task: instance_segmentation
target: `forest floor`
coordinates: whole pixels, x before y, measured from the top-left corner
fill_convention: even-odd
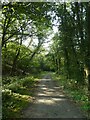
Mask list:
[[[57,81],[52,80],[50,75],[48,74],[44,76],[37,85],[36,89],[35,90],[34,96],[35,98],[32,103],[31,102],[29,106],[28,104],[28,107],[23,110],[22,113],[21,117],[24,118],[83,118],[81,119],[85,118],[84,113],[81,111],[79,106],[77,105],[71,100],[67,97],[66,96],[59,85],[58,85]]]

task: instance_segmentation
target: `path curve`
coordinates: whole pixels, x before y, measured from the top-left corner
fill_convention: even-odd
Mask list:
[[[52,80],[49,74],[47,76],[46,74],[44,78],[40,80],[40,83],[39,83],[35,93],[35,98],[34,102],[23,111],[23,115],[22,118],[85,118],[83,114],[77,106],[64,95],[61,88],[57,85],[56,81]]]

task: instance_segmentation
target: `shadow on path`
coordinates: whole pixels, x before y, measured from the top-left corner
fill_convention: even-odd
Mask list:
[[[53,81],[50,76],[51,75],[47,75],[42,79],[41,79],[40,83],[39,83],[35,93],[35,98],[34,102],[23,111],[23,116],[21,117],[26,118],[85,118],[83,114],[78,107],[67,98],[66,97],[63,93],[61,88],[56,84],[56,81]]]

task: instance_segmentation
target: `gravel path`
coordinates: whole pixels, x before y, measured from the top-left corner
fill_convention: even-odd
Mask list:
[[[23,116],[21,117],[26,118],[85,118],[83,114],[78,107],[63,94],[62,90],[56,83],[56,81],[51,80],[51,79],[50,75],[46,75],[42,80],[41,78],[40,84],[39,82],[37,89],[36,87],[35,98],[34,102],[23,111]]]

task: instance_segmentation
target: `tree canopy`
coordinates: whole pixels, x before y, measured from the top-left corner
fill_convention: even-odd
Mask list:
[[[8,74],[11,75],[15,75],[31,73],[35,73],[46,70],[47,71],[53,71],[57,73],[58,74],[62,74],[67,77],[65,78],[68,80],[73,80],[76,86],[87,84],[87,86],[89,93],[89,102],[90,100],[90,3],[88,2],[11,2],[5,3],[5,1],[2,5],[2,17],[0,25],[1,24],[2,44],[2,74],[4,75]],[[43,44],[48,41],[48,37],[52,34],[52,36],[50,40],[52,44],[51,44],[47,54],[45,47],[44,49]],[[55,28],[59,29],[55,32]],[[26,43],[27,45],[24,44]]]

